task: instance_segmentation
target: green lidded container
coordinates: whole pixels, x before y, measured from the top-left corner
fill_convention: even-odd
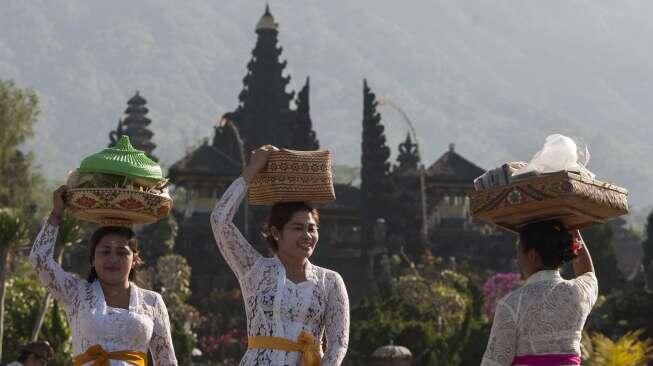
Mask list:
[[[100,152],[89,156],[83,159],[78,171],[85,173],[100,173],[120,175],[136,178],[143,178],[155,180],[164,180],[161,167],[154,161],[147,157],[143,151],[135,149],[131,144],[128,136],[122,135],[117,143],[113,147],[105,148]]]

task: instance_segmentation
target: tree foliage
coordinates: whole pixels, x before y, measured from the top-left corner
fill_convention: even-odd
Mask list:
[[[6,315],[6,326],[7,332],[3,344],[5,351],[2,358],[3,362],[16,360],[20,346],[27,343],[31,337],[32,327],[38,314],[38,305],[45,295],[46,290],[41,285],[26,258],[22,258],[15,263],[13,275],[7,282]],[[50,365],[61,366],[73,364],[70,355],[72,354],[71,335],[65,313],[61,307],[55,302],[46,316],[39,339],[46,340],[55,348],[56,359]]]
[[[231,362],[235,365],[246,350],[246,329],[245,314],[242,302],[242,295],[239,289],[223,291],[216,289],[202,299],[198,307],[205,310],[201,314],[201,323],[197,330],[199,339],[199,346],[207,361],[214,363],[219,361],[225,363]],[[220,309],[219,312],[209,310],[211,309]]]
[[[646,239],[642,242],[643,256],[642,263],[645,271],[646,277],[646,283],[649,290],[653,290],[653,212],[652,210],[647,218],[646,229]]]
[[[22,89],[16,86],[12,80],[0,80],[0,126],[3,126],[0,130],[0,161],[7,161],[13,154],[15,148],[33,134],[33,126],[36,122],[37,117],[40,111],[38,98],[34,91],[30,89]]]
[[[607,294],[623,285],[625,281],[624,276],[618,268],[613,239],[613,230],[609,224],[597,225],[581,231],[593,260],[601,294]]]
[[[592,330],[599,331],[604,334],[611,337],[618,337],[623,335],[632,330],[640,329],[644,329],[646,337],[653,338],[653,318],[650,313],[653,302],[653,294],[641,288],[634,288],[627,290],[614,293],[608,296],[602,304],[593,310],[589,319],[588,324]]]
[[[422,365],[461,365],[465,358],[463,352],[471,336],[475,334],[474,339],[483,339],[482,317],[482,298],[480,292],[464,275],[445,269],[434,276],[406,275],[399,278],[396,286],[383,294],[363,299],[361,303],[352,309],[351,345],[347,358],[355,365],[369,365],[369,357],[375,349],[392,341],[396,344],[408,346],[414,356],[414,363]]]
[[[390,150],[386,144],[386,139],[384,131],[384,127],[381,123],[381,116],[377,111],[377,104],[376,97],[369,87],[365,79],[363,85],[363,109],[361,155],[361,210],[360,214],[362,229],[363,255],[365,255],[367,249],[374,242],[374,227],[378,218],[388,218],[389,212],[386,201],[392,192],[390,177],[390,164],[388,160],[390,156]]]
[[[291,121],[289,128],[290,132],[290,148],[300,150],[315,150],[319,149],[319,142],[317,139],[315,131],[312,128],[312,121],[310,115],[310,103],[309,99],[310,87],[310,82],[308,77],[304,86],[297,95],[296,102],[297,107],[294,121]]]
[[[178,224],[173,216],[169,215],[155,223],[145,226],[137,233],[140,251],[139,254],[146,266],[152,266],[156,265],[157,259],[161,257],[172,253],[175,241],[178,231]]]
[[[16,86],[14,81],[0,80],[0,205],[13,206],[25,201],[34,178],[29,168],[32,160],[31,154],[26,155],[18,150],[18,146],[33,134],[33,127],[36,122],[39,111],[39,99],[31,89],[22,89]]]

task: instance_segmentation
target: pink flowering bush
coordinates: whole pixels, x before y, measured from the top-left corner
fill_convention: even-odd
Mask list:
[[[200,338],[199,346],[204,355],[210,360],[214,361],[219,360],[223,360],[226,354],[228,354],[230,349],[236,346],[240,347],[244,337],[242,336],[241,332],[236,329],[230,329],[227,333],[217,336],[205,336]]]
[[[500,299],[520,285],[521,281],[521,274],[512,272],[506,273],[497,273],[488,279],[483,286],[483,291],[485,300],[484,309],[485,313],[489,318],[493,318],[497,303]]]

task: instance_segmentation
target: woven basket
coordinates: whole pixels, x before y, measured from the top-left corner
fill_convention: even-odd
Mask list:
[[[252,179],[249,185],[249,202],[254,205],[269,205],[279,202],[299,202],[322,203],[330,202],[335,200],[335,194],[333,185],[331,156],[329,151],[299,151],[282,149],[278,151],[271,151],[266,167]]]
[[[141,225],[155,222],[164,217],[169,213],[172,207],[172,199],[166,194],[155,194],[139,191],[114,188],[80,188],[66,190],[66,203],[72,214],[78,219],[97,223],[108,226],[120,226],[131,227],[135,225]]]
[[[520,227],[530,223],[555,219],[562,221],[568,229],[578,229],[605,222],[609,219],[628,213],[627,190],[612,184],[586,178],[574,173],[563,171],[524,179],[505,186],[501,186],[486,190],[473,192],[470,196],[470,207],[472,216],[495,224],[512,231],[518,231]]]

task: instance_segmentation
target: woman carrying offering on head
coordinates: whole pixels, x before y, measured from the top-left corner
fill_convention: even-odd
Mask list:
[[[590,254],[578,230],[569,233],[559,221],[547,221],[527,225],[520,231],[517,257],[519,265],[526,279],[526,283],[500,300],[497,305],[489,341],[482,362],[482,366],[537,365],[559,366],[580,365],[580,345],[582,329],[598,295],[598,286]],[[572,261],[573,267],[576,277],[571,280],[564,280],[558,271],[564,262]]]
[[[271,209],[266,228],[266,239],[275,255],[271,258],[264,257],[251,246],[232,222],[236,211],[247,192],[247,185],[266,164],[270,151],[277,150],[273,146],[267,145],[253,151],[249,164],[238,179],[231,184],[217,204],[211,216],[211,224],[219,250],[238,279],[244,299],[247,319],[248,348],[239,365],[310,366],[340,365],[347,351],[349,332],[349,305],[347,292],[341,276],[336,272],[313,265],[308,260],[315,250],[319,235],[319,218],[317,210],[303,202],[277,203]],[[323,350],[323,338],[326,344]]]
[[[137,266],[140,262],[135,234],[131,229],[123,227],[101,227],[94,232],[91,239],[90,261],[92,268],[87,281],[63,270],[53,257],[59,222],[65,209],[63,197],[67,186],[62,186],[53,193],[53,210],[41,229],[31,250],[30,259],[42,282],[65,309],[72,330],[73,362],[75,366],[86,365],[119,366],[146,365],[148,349],[151,353],[156,366],[177,365],[172,342],[168,313],[162,298],[158,293],[140,288],[132,282]]]

